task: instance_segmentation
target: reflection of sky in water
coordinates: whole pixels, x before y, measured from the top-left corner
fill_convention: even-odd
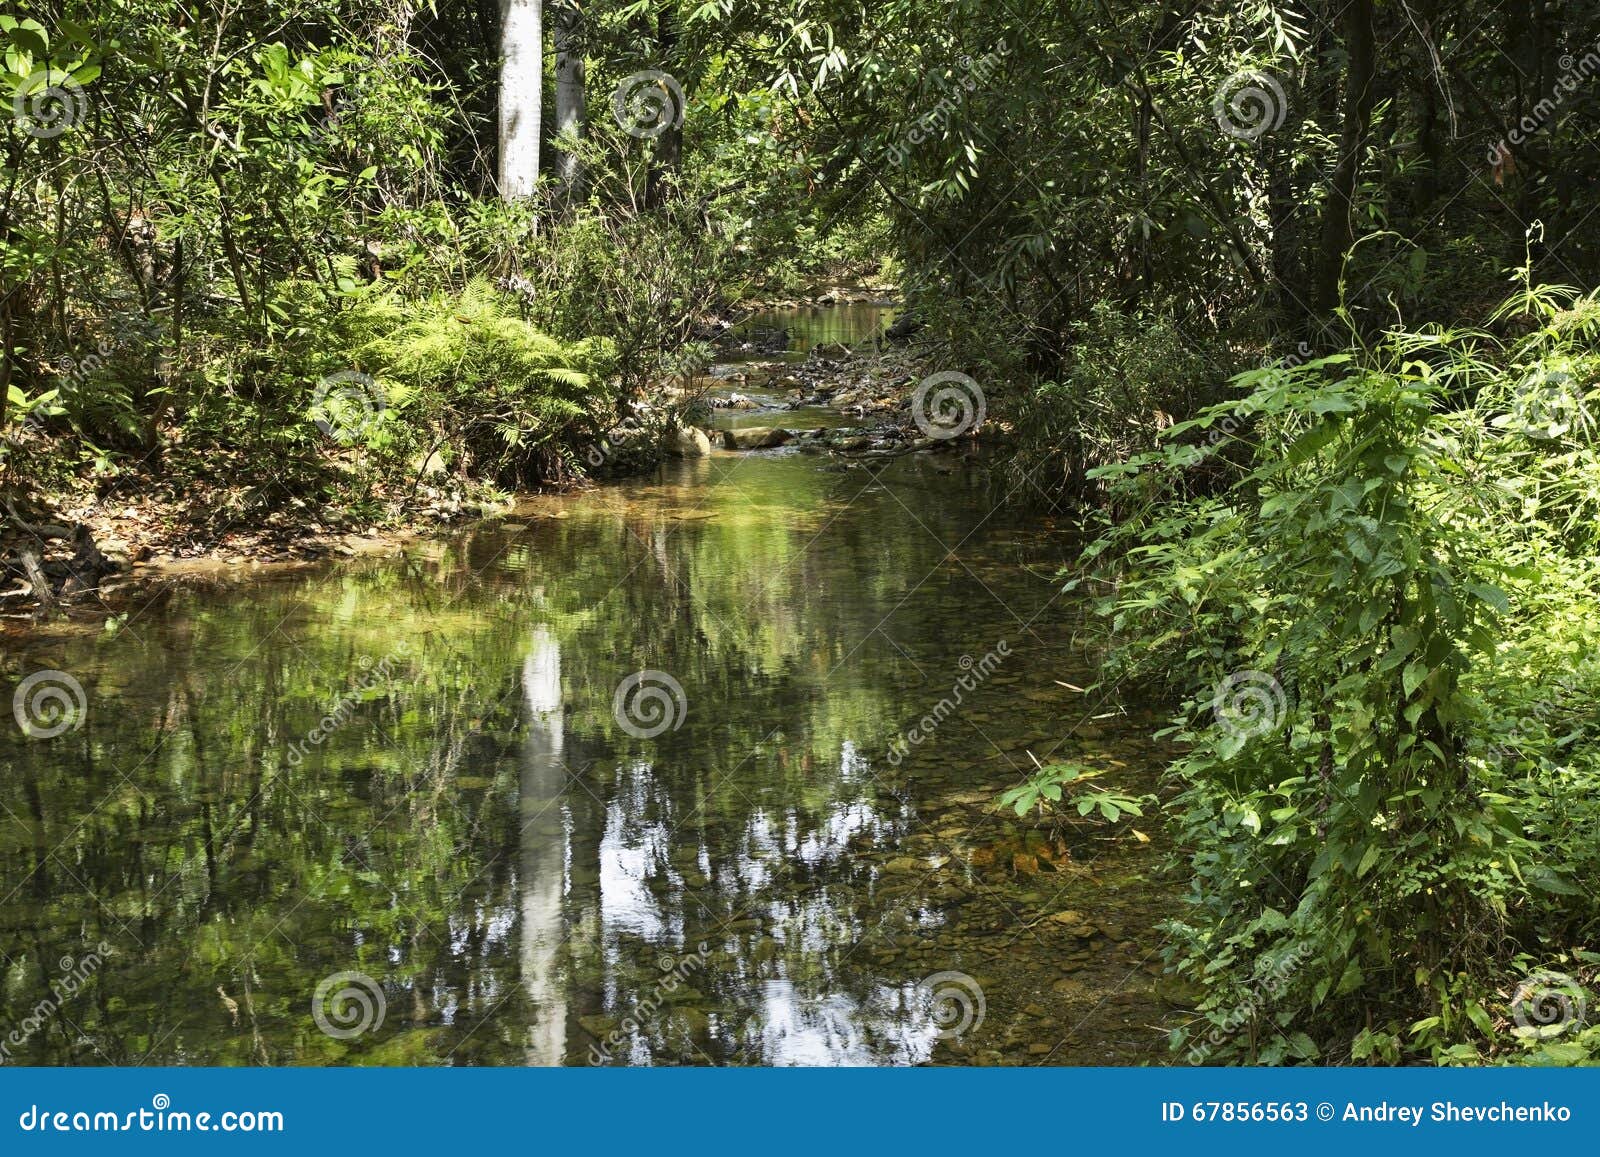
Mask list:
[[[887,1059],[902,1063],[918,1063],[927,1059],[932,1047],[935,1031],[931,1025],[918,1032],[919,1009],[896,990],[884,987],[873,988],[862,1001],[839,993],[807,997],[786,980],[774,980],[762,985],[759,1052],[770,1064],[790,1066],[860,1066],[882,1064]],[[869,1025],[877,1039],[868,1040],[866,1029]]]
[[[656,943],[666,942],[669,927],[660,907],[648,885],[648,878],[667,862],[671,836],[665,823],[639,822],[621,798],[607,807],[605,830],[600,846],[601,913],[608,936],[624,933]],[[627,779],[643,791],[647,784],[648,765],[633,765]]]

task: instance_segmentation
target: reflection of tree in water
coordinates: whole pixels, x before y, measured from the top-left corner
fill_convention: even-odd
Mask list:
[[[567,775],[563,761],[564,721],[559,643],[543,627],[535,629],[521,672],[526,714],[519,798],[520,856],[521,967],[532,1019],[527,1060],[534,1065],[559,1065],[565,1056],[567,1006],[564,979],[558,974],[560,949],[566,938],[563,898],[568,850],[566,814],[561,803]]]
[[[974,619],[974,589],[928,534],[869,493],[847,506],[867,481],[776,461],[724,488],[597,498],[594,511],[519,533],[484,530],[401,559],[356,564],[231,592],[175,591],[131,632],[65,641],[47,664],[80,672],[92,698],[85,729],[43,744],[0,733],[0,800],[11,814],[0,827],[0,1021],[35,1005],[54,961],[103,938],[115,951],[58,1024],[29,1041],[27,1061],[550,1063],[582,1060],[594,1028],[625,1016],[660,978],[662,954],[681,959],[705,940],[712,960],[630,1043],[632,1059],[689,1062],[918,1057],[916,1019],[857,945],[880,907],[859,851],[894,847],[914,816],[872,782],[884,742],[922,705],[927,676],[884,636],[922,640],[919,661],[956,620],[962,636],[999,637]],[[348,1042],[324,1038],[309,1021],[309,996],[325,975],[361,970],[381,983],[390,1009],[382,1030]],[[617,679],[647,666],[671,671],[690,699],[684,727],[645,743],[621,733],[610,713]],[[285,757],[397,637],[413,645],[390,675],[355,693],[349,719],[292,765]],[[940,536],[962,537],[943,510]]]

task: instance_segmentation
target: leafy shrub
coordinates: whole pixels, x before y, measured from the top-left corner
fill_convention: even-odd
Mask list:
[[[1155,446],[1162,430],[1217,399],[1232,367],[1231,356],[1220,341],[1203,350],[1168,320],[1156,315],[1124,312],[1102,302],[1087,319],[1069,326],[1070,359],[1061,379],[1037,384],[1018,399],[1010,413],[1016,432],[1015,454],[1008,465],[1016,486],[1025,487],[1024,477],[1046,495],[1081,497],[1091,490],[1088,473],[1097,466],[1124,461]]]
[[[1593,668],[1573,670],[1573,657],[1592,648],[1596,607],[1591,531],[1580,523],[1594,496],[1595,441],[1580,417],[1598,375],[1577,335],[1594,302],[1566,312],[1536,300],[1546,323],[1505,349],[1483,333],[1392,333],[1375,348],[1239,374],[1240,401],[1216,405],[1165,432],[1160,450],[1094,472],[1130,504],[1164,494],[1092,548],[1111,587],[1100,606],[1118,640],[1118,674],[1163,668],[1185,701],[1170,733],[1187,747],[1173,765],[1175,825],[1193,878],[1191,915],[1170,925],[1170,966],[1202,988],[1193,1022],[1175,1032],[1175,1044],[1221,1059],[1455,1060],[1520,1054],[1513,995],[1526,972],[1563,957],[1591,988],[1594,962],[1577,949],[1600,923],[1600,906],[1578,882],[1593,876],[1600,838],[1588,800],[1600,789],[1600,729],[1571,706],[1596,691]],[[1182,478],[1222,450],[1243,454],[1244,465],[1218,496],[1189,498]],[[1533,710],[1558,672],[1575,673],[1576,685],[1542,712]],[[1547,387],[1565,392],[1560,422],[1526,421],[1530,406],[1548,416]],[[1248,415],[1248,440],[1208,436]],[[1546,1059],[1582,1059],[1540,1040]]]
[[[432,441],[426,452],[444,450],[467,470],[511,486],[559,477],[574,470],[579,443],[593,433],[591,414],[604,411],[611,352],[608,343],[593,338],[566,344],[541,332],[515,313],[514,302],[482,280],[471,282],[459,296],[441,295],[402,311],[399,325],[369,346],[380,372],[380,383],[390,383],[403,412],[415,416],[418,434]]]

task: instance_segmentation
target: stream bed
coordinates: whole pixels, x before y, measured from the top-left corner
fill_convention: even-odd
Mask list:
[[[1150,842],[1083,823],[1054,829],[995,810],[994,797],[1050,757],[1092,762],[1114,787],[1151,791],[1160,762],[1152,715],[1118,710],[1076,689],[1093,683],[1085,613],[1055,578],[1074,544],[1045,518],[1008,511],[982,463],[953,453],[912,455],[876,466],[780,449],[672,463],[650,479],[524,502],[510,516],[388,556],[272,571],[244,583],[173,582],[154,588],[105,628],[64,630],[9,643],[8,670],[56,673],[84,708],[58,736],[0,728],[0,1062],[39,1064],[1114,1064],[1162,1061],[1165,1009],[1154,993],[1166,896],[1158,819],[1144,823]]]

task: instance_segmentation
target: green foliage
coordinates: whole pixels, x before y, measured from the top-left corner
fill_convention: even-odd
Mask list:
[[[1393,332],[1373,349],[1248,372],[1234,379],[1244,396],[1170,429],[1160,450],[1098,472],[1131,503],[1166,494],[1091,550],[1119,585],[1102,602],[1124,675],[1158,666],[1187,702],[1171,733],[1188,749],[1173,765],[1179,842],[1191,848],[1193,915],[1174,924],[1172,966],[1205,988],[1203,1016],[1248,1004],[1280,1033],[1307,1033],[1335,1058],[1459,1060],[1458,1048],[1495,1052],[1510,1047],[1497,990],[1516,984],[1518,945],[1533,959],[1584,942],[1600,913],[1576,883],[1593,870],[1600,829],[1571,826],[1558,800],[1594,795],[1600,750],[1588,721],[1557,737],[1572,709],[1567,693],[1530,728],[1508,729],[1506,721],[1527,717],[1547,678],[1592,644],[1595,607],[1590,532],[1571,516],[1591,499],[1596,447],[1585,421],[1509,422],[1546,386],[1570,392],[1559,414],[1585,410],[1596,372],[1579,340],[1595,303],[1588,299],[1501,351],[1477,332]],[[1189,498],[1186,476],[1217,457],[1209,432],[1247,420],[1246,463],[1222,494]],[[1302,963],[1280,983],[1269,1013],[1254,1008],[1254,961],[1288,952]],[[1595,675],[1579,669],[1574,689],[1586,694]]]
[[[881,219],[870,201],[839,215],[794,193],[809,180],[810,121],[764,83],[760,57],[729,51],[723,8],[609,3],[583,6],[574,41],[588,57],[590,114],[580,137],[551,142],[546,158],[569,152],[581,162],[574,188],[551,181],[535,196],[509,205],[494,196],[495,31],[451,8],[362,0],[268,3],[244,13],[193,11],[165,0],[118,0],[108,8],[70,0],[26,0],[0,23],[6,96],[31,109],[37,89],[64,90],[60,119],[45,127],[16,117],[5,141],[0,201],[0,319],[5,336],[0,469],[50,486],[196,491],[270,460],[283,491],[337,506],[387,490],[395,513],[414,457],[455,467],[457,476],[510,485],[570,479],[582,448],[644,409],[658,425],[693,400],[682,388],[706,352],[694,344],[708,318],[755,284],[793,283],[832,265],[867,267],[882,233],[851,234],[842,226]],[[658,139],[628,135],[609,114],[609,92],[631,72],[664,68],[688,91],[681,115]],[[329,375],[376,373],[389,358],[382,405],[354,438],[327,438],[310,419],[314,391]],[[471,319],[453,327],[450,308]]]
[[[421,414],[434,447],[447,443],[456,458],[474,463],[476,470],[509,485],[557,477],[574,467],[578,447],[574,436],[582,432],[591,414],[603,411],[611,359],[610,344],[593,338],[567,345],[544,334],[515,313],[508,298],[483,281],[474,281],[459,295],[441,295],[406,310],[403,321],[369,346],[382,384],[397,385],[403,409]]]
[[[1030,483],[1048,494],[1084,496],[1092,491],[1087,474],[1096,467],[1122,462],[1154,447],[1164,427],[1216,400],[1224,373],[1217,368],[1234,360],[1222,339],[1214,338],[1210,348],[1202,349],[1158,313],[1125,313],[1108,303],[1097,303],[1088,318],[1067,327],[1072,351],[1060,380],[1036,384],[1009,407],[1015,431],[1014,453],[1006,465],[1020,488]]]
[[[1011,807],[1020,818],[1036,807],[1042,816],[1048,814],[1055,804],[1073,809],[1081,819],[1095,812],[1107,822],[1114,823],[1126,816],[1141,817],[1149,797],[1135,797],[1113,788],[1080,789],[1082,785],[1104,773],[1079,764],[1062,762],[1042,766],[1023,784],[1002,794],[999,801],[1002,807]]]
[[[737,279],[728,261],[731,225],[702,202],[675,201],[661,209],[642,214],[582,212],[525,254],[525,267],[537,284],[563,286],[561,294],[535,295],[528,308],[536,321],[564,339],[592,333],[607,338],[615,348],[620,397],[629,398],[676,371],[681,349],[694,338],[697,327],[729,291],[736,291]]]

